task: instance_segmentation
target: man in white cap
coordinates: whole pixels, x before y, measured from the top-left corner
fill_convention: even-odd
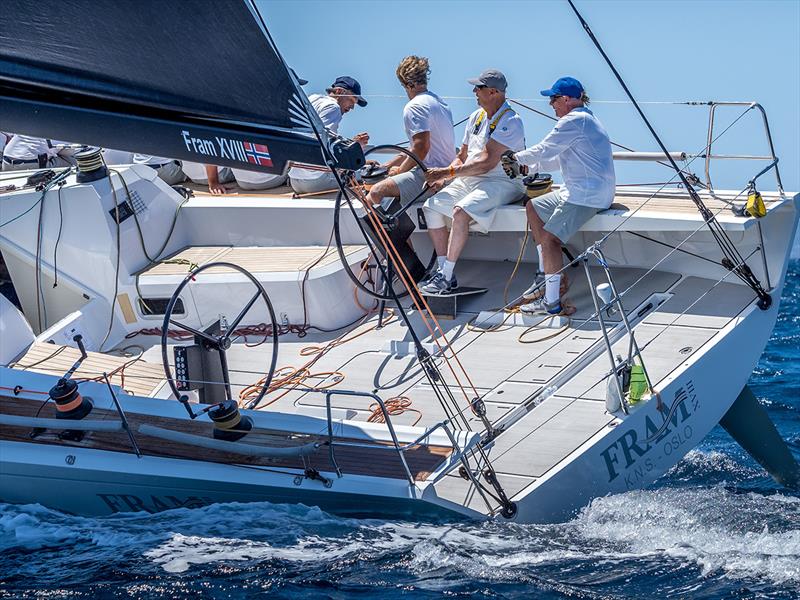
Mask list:
[[[526,204],[526,211],[539,254],[539,269],[530,288],[523,293],[524,298],[532,301],[520,307],[520,311],[531,314],[559,314],[562,310],[560,298],[561,271],[563,264],[561,247],[598,211],[607,209],[613,201],[615,190],[615,176],[611,145],[607,132],[586,106],[590,101],[581,83],[572,77],[562,77],[552,87],[541,92],[549,101],[559,119],[551,132],[539,143],[523,151],[508,153],[503,156],[503,167],[512,179],[519,171],[519,165],[524,165],[529,170],[539,172],[555,169],[561,169],[564,183],[560,189],[538,197]]]
[[[502,72],[490,68],[467,82],[474,86],[473,90],[480,108],[470,116],[460,150],[449,167],[428,169],[426,179],[429,185],[437,185],[448,179],[454,179],[449,185],[428,199],[423,208],[426,222],[437,256],[438,269],[430,279],[420,285],[421,292],[428,294],[447,294],[458,287],[454,271],[456,263],[466,243],[471,222],[481,232],[488,232],[498,207],[519,200],[525,193],[521,180],[507,177],[500,163],[503,152],[519,152],[525,147],[523,121],[506,101],[507,82]],[[450,219],[452,224],[449,236],[446,226]]]
[[[338,134],[338,128],[343,116],[357,105],[363,107],[367,106],[367,100],[361,96],[361,84],[353,78],[348,76],[340,76],[326,91],[327,95],[312,94],[308,98],[321,120],[326,129],[333,134]],[[293,167],[288,172],[291,187],[297,194],[314,193],[338,188],[334,174],[328,168],[312,169]],[[356,135],[352,138],[363,146],[369,142],[369,135],[364,132]]]

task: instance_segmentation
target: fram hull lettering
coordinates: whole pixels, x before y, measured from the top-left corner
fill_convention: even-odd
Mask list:
[[[654,460],[660,456],[667,457],[674,453],[692,437],[693,431],[690,420],[700,404],[691,380],[676,391],[672,406],[665,408],[664,416],[670,415],[668,423],[654,421],[650,415],[646,415],[644,430],[629,429],[619,436],[601,452],[608,477],[608,484],[622,475],[628,488],[636,487],[641,479],[655,468]]]
[[[106,494],[96,494],[112,512],[144,512],[153,513],[176,508],[197,508],[209,505],[214,502],[211,498],[194,496],[182,497],[167,495],[162,496],[158,495]]]

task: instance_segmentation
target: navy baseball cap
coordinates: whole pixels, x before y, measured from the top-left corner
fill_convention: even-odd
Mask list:
[[[551,88],[540,91],[541,95],[549,97],[554,96],[566,96],[574,98],[580,98],[584,91],[582,84],[577,79],[570,77],[562,77],[555,82]]]
[[[339,87],[347,90],[357,97],[357,104],[362,107],[366,106],[368,103],[361,95],[361,84],[355,79],[348,76],[342,76],[337,78],[334,82],[326,91],[329,92],[334,88]]]

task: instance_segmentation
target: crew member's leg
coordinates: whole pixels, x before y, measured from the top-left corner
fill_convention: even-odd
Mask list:
[[[238,187],[247,191],[255,191],[272,189],[284,185],[287,178],[284,176],[277,175],[266,179],[258,183],[236,180]]]
[[[157,170],[158,177],[162,179],[166,183],[171,186],[180,184],[186,180],[186,176],[182,170],[179,162],[174,160],[169,162]]]
[[[554,192],[542,196],[534,200],[532,210],[528,210],[528,216],[536,241],[541,244],[545,276],[545,292],[543,297],[519,308],[524,312],[544,314],[556,314],[561,312],[561,270],[563,266],[561,247],[567,241],[598,211],[594,208],[565,202]]]
[[[456,179],[440,191],[429,198],[424,204],[423,209],[428,232],[432,242],[437,258],[437,268],[430,278],[420,282],[420,289],[424,289],[429,283],[439,275],[447,262],[449,239],[447,227],[447,221],[453,219],[453,213],[456,202],[470,192],[460,179]],[[450,269],[450,275],[447,279],[452,280],[452,269]]]
[[[545,273],[554,274],[559,272],[561,268],[561,242],[545,229],[545,225],[562,203],[561,196],[557,190],[533,199],[526,204],[526,215],[536,244],[538,256],[538,266],[532,285],[522,293],[524,298],[530,300],[541,296],[547,280]],[[560,290],[560,276],[558,276],[558,285]]]
[[[294,192],[298,194],[309,194],[327,191],[338,191],[338,185],[335,177],[332,172],[320,172],[319,176],[312,178],[290,178],[290,184]]]
[[[367,196],[368,201],[374,206],[379,205],[384,198],[389,197],[396,197],[400,196],[400,189],[395,181],[394,177],[387,177],[372,186]]]
[[[429,293],[445,293],[457,287],[457,281],[454,273],[455,265],[467,242],[470,225],[474,222],[476,229],[483,232],[489,231],[498,207],[517,201],[522,193],[521,186],[507,179],[500,180],[471,178],[469,182],[463,184],[468,192],[462,199],[457,201],[453,209],[453,221],[446,259],[439,273],[440,277],[434,277],[422,291]]]

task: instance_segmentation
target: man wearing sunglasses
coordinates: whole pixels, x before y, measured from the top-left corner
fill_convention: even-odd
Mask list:
[[[507,82],[502,72],[490,68],[469,81],[480,108],[469,117],[461,147],[452,163],[447,167],[427,169],[425,179],[429,185],[440,185],[449,178],[453,180],[449,185],[428,199],[423,207],[426,223],[437,255],[438,269],[426,282],[420,282],[421,292],[428,294],[448,294],[458,287],[454,271],[455,265],[468,239],[470,224],[483,233],[488,232],[499,207],[516,201],[524,195],[524,187],[519,179],[508,179],[499,161],[504,152],[519,152],[525,147],[523,122],[506,101]],[[449,220],[453,222],[449,236],[446,225]]]
[[[521,311],[530,314],[559,314],[562,310],[560,299],[561,270],[563,266],[561,247],[597,212],[608,208],[613,201],[615,189],[615,175],[610,141],[607,132],[586,106],[590,101],[581,83],[572,77],[561,77],[551,88],[540,91],[543,96],[549,97],[549,102],[559,120],[551,132],[539,143],[523,151],[505,154],[502,160],[505,173],[514,178],[519,171],[519,165],[527,166],[529,170],[537,173],[560,168],[564,182],[560,189],[538,197],[526,204],[526,212],[537,246],[539,257],[538,270],[533,284],[522,294],[529,303],[520,307]]]

